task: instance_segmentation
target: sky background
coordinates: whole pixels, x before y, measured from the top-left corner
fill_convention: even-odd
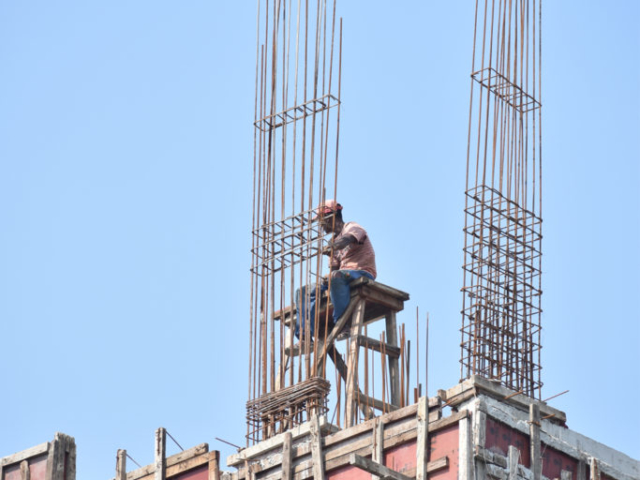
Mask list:
[[[113,478],[117,448],[124,448],[142,466],[153,462],[154,430],[162,425],[186,448],[206,441],[225,458],[235,452],[215,436],[243,446],[247,395],[256,2],[198,1],[0,1],[0,339],[0,458],[51,439],[57,430],[76,437],[79,480]],[[640,3],[636,1],[569,1],[543,4],[543,309],[543,399],[570,389],[549,404],[566,412],[569,427],[638,459],[640,455],[640,420],[628,407],[640,398],[640,213]],[[343,2],[339,7],[344,23],[339,197],[346,220],[355,220],[367,228],[377,253],[379,280],[412,294],[399,320],[414,325],[416,305],[431,318],[429,393],[454,386],[459,379],[464,188],[474,5],[472,1]],[[168,455],[180,451],[169,441]]]

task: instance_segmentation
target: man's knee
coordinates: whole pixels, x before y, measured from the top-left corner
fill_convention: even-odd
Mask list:
[[[341,270],[336,270],[331,272],[331,279],[332,283],[347,283],[348,280],[346,275],[344,274],[346,273]]]

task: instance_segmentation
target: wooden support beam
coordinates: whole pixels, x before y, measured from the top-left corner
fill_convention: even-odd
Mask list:
[[[64,476],[65,474],[65,461],[67,436],[57,432],[51,445],[49,450],[46,469],[45,480],[65,480]]]
[[[310,433],[311,437],[310,441],[311,445],[311,450],[313,465],[313,474],[314,480],[325,480],[324,469],[324,461],[322,451],[322,444],[321,446],[322,438],[320,428],[319,418],[318,415],[314,415],[311,420],[311,424]]]
[[[586,473],[586,466],[585,462],[581,459],[578,463],[577,472],[577,480],[587,480]]]
[[[508,480],[517,480],[520,455],[519,450],[515,446],[511,445],[508,448]]]
[[[600,480],[601,478],[600,473],[600,469],[596,458],[592,457],[590,460],[590,480]]]
[[[28,460],[24,460],[20,462],[20,480],[30,480],[30,473],[29,464]]]
[[[417,455],[416,476],[416,480],[427,480],[427,469],[429,458],[429,451],[428,418],[428,406],[427,397],[423,396],[418,400],[417,423]]]
[[[376,476],[381,480],[410,480],[412,478],[395,471],[361,456],[356,454],[352,454],[349,458],[349,464],[357,467]]]
[[[472,425],[470,417],[464,417],[459,422],[459,471],[458,480],[474,480],[474,468],[475,464],[473,446]]]
[[[291,432],[285,432],[284,437],[283,445],[282,462],[282,480],[292,480],[292,451],[291,447],[292,437]]]
[[[209,453],[208,472],[208,480],[220,480],[220,465],[219,461],[220,457],[220,451],[213,451]]]
[[[372,461],[378,464],[382,465],[384,464],[383,451],[384,425],[381,420],[377,418],[374,423],[373,427],[372,436]],[[381,476],[373,475],[371,480],[381,480]]]
[[[387,412],[391,411],[395,411],[399,409],[397,406],[383,403],[382,401],[366,395],[359,391],[357,398],[358,403],[363,407],[372,407],[378,410]]]
[[[326,342],[323,346],[322,350],[317,350],[316,361],[316,366],[319,371],[322,371],[322,366],[324,362],[324,358],[327,353],[328,348],[333,346],[336,338],[346,324],[348,319],[350,318],[354,310],[358,305],[359,307],[361,301],[355,298],[352,298],[346,310],[338,320],[336,324],[329,334]]]
[[[66,480],[76,480],[76,449],[75,438],[67,436],[67,445],[66,476]]]
[[[541,440],[540,436],[541,420],[539,404],[535,403],[530,405],[529,412],[530,445],[531,469],[533,476],[533,480],[541,480],[542,472]]]
[[[160,426],[155,433],[155,451],[154,474],[154,480],[166,480],[166,430]]]
[[[400,406],[400,396],[399,371],[399,364],[398,357],[388,356],[389,375],[391,402],[393,405]],[[391,311],[385,316],[386,326],[386,336],[388,344],[394,347],[398,347],[397,329],[396,320],[396,311]]]
[[[484,410],[482,409],[487,407],[481,402],[481,405],[474,413],[472,420],[473,428],[473,439],[472,444],[474,448],[474,453],[476,453],[476,449],[480,450],[484,450],[486,443],[486,428],[487,416]],[[481,461],[479,462],[475,462],[476,478],[487,478],[487,473],[486,462]],[[441,412],[441,409],[437,410]]]
[[[383,344],[378,340],[363,335],[359,335],[357,340],[359,345],[378,352],[382,352]],[[400,348],[389,343],[384,344],[384,349],[387,355],[398,358],[400,355]]]
[[[353,315],[349,343],[349,348],[347,366],[346,399],[345,427],[348,428],[356,424],[357,408],[356,396],[358,385],[357,381],[359,349],[357,343],[357,338],[360,333],[364,321],[365,301],[359,299]]]
[[[115,480],[126,480],[126,457],[127,453],[125,449],[120,449],[117,451],[116,468],[116,473]]]

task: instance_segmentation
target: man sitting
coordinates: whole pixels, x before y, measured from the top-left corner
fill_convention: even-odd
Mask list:
[[[330,243],[322,252],[330,257],[330,298],[333,305],[333,317],[330,321],[329,329],[333,328],[347,308],[350,300],[350,282],[364,276],[372,280],[376,279],[375,253],[367,233],[361,226],[354,222],[344,223],[342,216],[342,206],[334,200],[327,200],[318,207],[316,219],[320,222],[325,232],[334,234]],[[328,287],[325,280],[320,286],[313,285],[303,287],[296,292],[296,304],[298,315],[296,320],[295,335],[300,338],[300,325],[307,329],[306,318],[310,319],[309,325],[311,337],[314,337],[314,324],[316,292],[325,292]],[[304,308],[307,297],[308,292],[308,309]]]

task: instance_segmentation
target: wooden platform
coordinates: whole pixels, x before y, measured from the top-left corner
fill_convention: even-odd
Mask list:
[[[350,283],[351,291],[351,299],[358,297],[364,299],[367,303],[365,309],[364,323],[367,324],[384,318],[390,310],[397,312],[404,309],[404,302],[410,299],[409,294],[405,292],[367,278],[362,277]],[[280,310],[274,312],[274,319],[278,321],[284,320],[284,325],[290,326],[293,314],[295,319],[296,309],[295,304]],[[321,319],[325,313],[328,306],[331,315],[333,307],[329,299],[328,291],[324,291],[321,300],[319,307],[320,317]]]

